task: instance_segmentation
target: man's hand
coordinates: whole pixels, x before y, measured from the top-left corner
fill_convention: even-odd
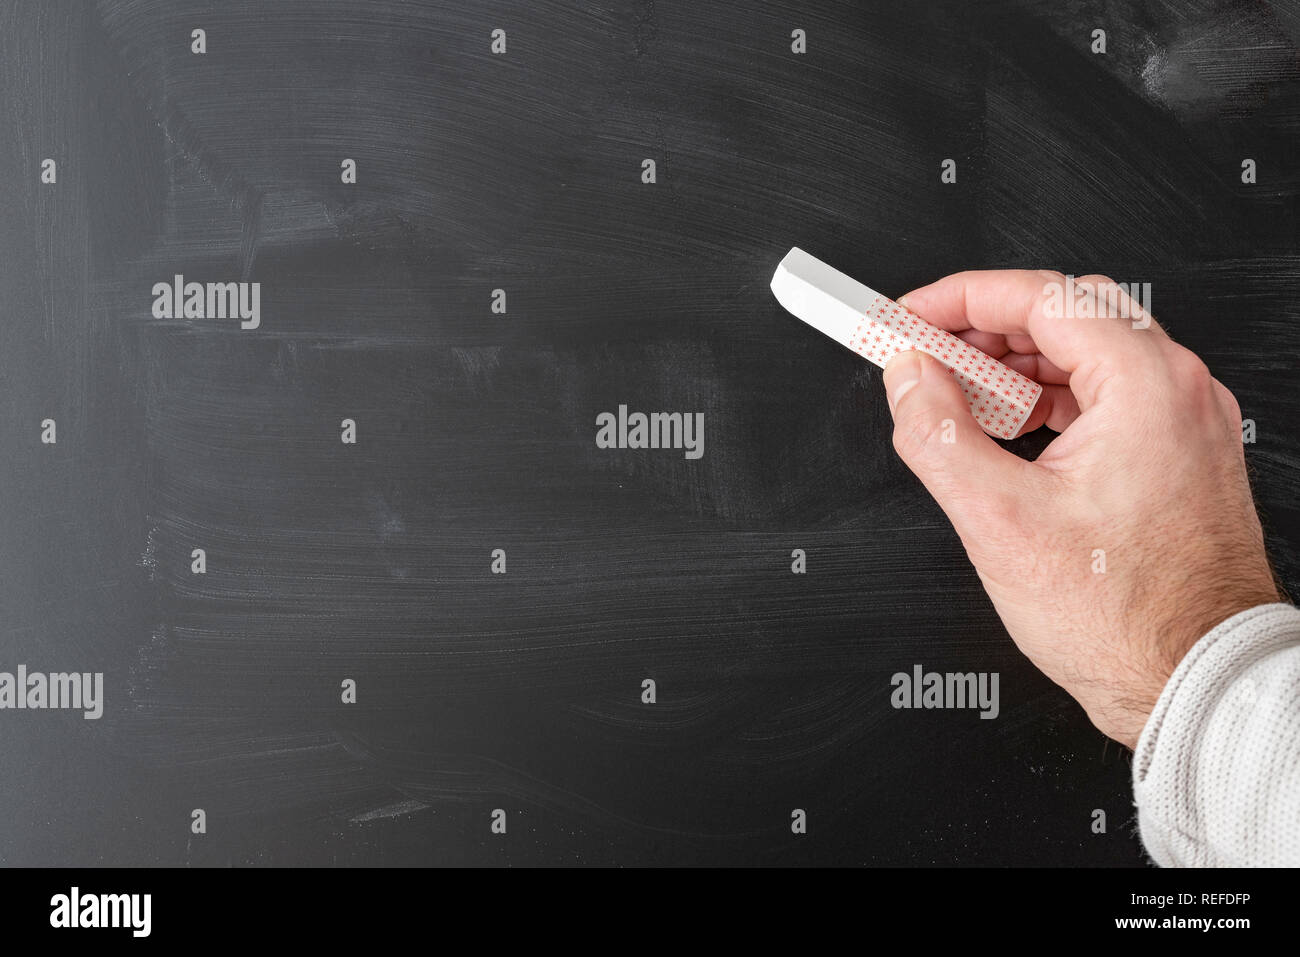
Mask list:
[[[1102,732],[1132,748],[1169,676],[1190,647],[1211,628],[1239,611],[1279,599],[1246,474],[1238,403],[1195,354],[1173,342],[1159,325],[1106,315],[1106,299],[1098,295],[1099,318],[1050,315],[1051,284],[1066,285],[1059,272],[989,271],[957,273],[907,295],[905,305],[932,324],[952,332],[1045,387],[1023,431],[1045,426],[1061,433],[1033,463],[1002,448],[975,423],[956,381],[942,364],[919,352],[904,352],[891,359],[883,377],[895,423],[894,447],[950,518],[1010,636],[1037,667],[1074,696]],[[1083,277],[1076,284],[1116,288],[1104,277]]]

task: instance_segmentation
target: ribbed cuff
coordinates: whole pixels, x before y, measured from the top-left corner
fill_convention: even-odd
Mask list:
[[[1253,751],[1272,747],[1272,740],[1261,740],[1261,730],[1285,748],[1289,732],[1264,716],[1261,729],[1260,699],[1274,683],[1264,659],[1282,650],[1300,644],[1300,610],[1285,603],[1257,606],[1230,617],[1198,640],[1171,675],[1139,737],[1133,760],[1133,786],[1143,844],[1154,861],[1164,866],[1249,864],[1250,850],[1234,838],[1223,839],[1240,829],[1238,821],[1214,819],[1225,816],[1223,795],[1252,783],[1230,780],[1232,767],[1249,767]],[[1267,782],[1254,782],[1261,793],[1267,790]],[[1249,815],[1248,807],[1237,807],[1238,815]]]

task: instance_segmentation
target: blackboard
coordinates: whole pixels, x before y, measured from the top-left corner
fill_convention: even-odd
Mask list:
[[[767,289],[773,266],[795,244],[891,296],[961,268],[1048,267],[1152,284],[1152,312],[1235,392],[1258,434],[1246,451],[1281,580],[1296,585],[1300,269],[1296,220],[1300,13],[1294,4],[1219,2],[564,2],[65,1],[0,5],[3,349],[0,669],[103,674],[102,717],[55,709],[0,711],[0,861],[11,864],[996,864],[1140,865],[1126,753],[1010,644],[945,518],[894,454],[879,372],[784,312]],[[890,676],[914,668],[1000,675],[1000,714],[893,709]],[[703,452],[597,447],[597,416],[619,410],[703,414]],[[259,284],[257,326],[230,317],[158,315],[154,285],[183,282]],[[1051,436],[1032,435],[1012,447],[1031,457]]]

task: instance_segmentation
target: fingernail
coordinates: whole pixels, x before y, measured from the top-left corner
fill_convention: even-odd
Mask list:
[[[922,370],[920,354],[909,349],[896,355],[887,363],[883,376],[889,407],[892,415],[896,409],[896,405],[907,392],[918,384]]]
[[[907,308],[907,293],[906,295],[901,296],[896,300],[897,304]]]

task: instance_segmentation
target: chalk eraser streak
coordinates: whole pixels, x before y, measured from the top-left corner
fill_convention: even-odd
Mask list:
[[[913,350],[927,353],[944,364],[957,379],[978,423],[989,433],[1002,438],[1013,438],[1027,421],[1043,387],[948,332],[933,326],[902,306],[797,248],[792,248],[777,267],[770,286],[778,301],[798,318],[882,368],[900,351]]]

